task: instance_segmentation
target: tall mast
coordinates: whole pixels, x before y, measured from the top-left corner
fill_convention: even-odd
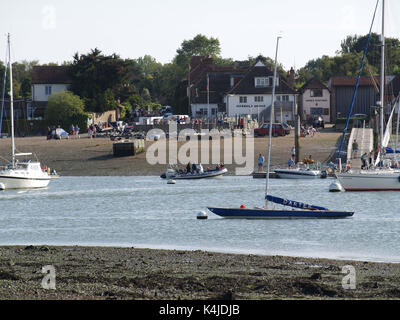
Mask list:
[[[9,60],[10,80],[10,111],[11,129],[11,133],[12,153],[12,166],[14,169],[16,161],[15,152],[15,148],[14,127],[14,118],[13,97],[13,79],[12,68],[11,47],[10,34],[8,34],[8,50]]]
[[[274,116],[275,94],[276,88],[277,68],[278,50],[279,44],[279,40],[282,38],[279,36],[277,37],[276,52],[275,59],[274,72],[273,83],[272,96],[272,100],[270,116],[269,131],[268,152],[267,164],[266,185],[266,208],[268,208],[268,201],[267,197],[269,192],[269,182],[270,168],[271,154],[272,140],[273,122]]]
[[[384,153],[383,148],[384,126],[384,117],[385,95],[385,0],[382,0],[382,19],[381,50],[381,80],[380,99],[381,103],[380,108],[380,150],[381,158]]]

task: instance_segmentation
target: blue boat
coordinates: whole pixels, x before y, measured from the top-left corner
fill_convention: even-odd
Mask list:
[[[260,208],[248,209],[242,206],[241,208],[229,208],[207,207],[211,212],[221,217],[231,219],[336,219],[352,217],[355,212],[337,211],[332,211],[323,207],[305,204],[297,201],[293,201],[271,196],[269,194],[270,159],[271,158],[272,136],[272,129],[269,133],[268,148],[267,173],[266,176],[266,194],[265,198],[266,202],[265,208]],[[280,37],[278,37],[277,41],[275,62],[272,93],[272,106],[275,104],[275,94],[277,74],[277,62],[278,46]],[[292,208],[293,209],[270,209],[269,204],[270,202]],[[270,119],[274,119],[274,108],[271,107]]]
[[[211,207],[207,209],[217,215],[223,218],[232,219],[339,219],[351,217],[354,215],[354,212],[347,212],[324,210],[326,211],[308,210],[281,210],[271,209],[271,210],[260,208],[249,209],[233,208],[215,208]]]

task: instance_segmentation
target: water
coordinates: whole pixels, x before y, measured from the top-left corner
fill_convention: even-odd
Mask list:
[[[332,180],[271,180],[272,195],[336,209],[357,211],[353,218],[341,220],[226,220],[209,213],[209,220],[196,220],[198,211],[205,211],[207,206],[262,206],[266,180],[256,180],[249,177],[223,177],[219,179],[192,181],[178,181],[176,185],[170,185],[157,177],[63,177],[52,181],[48,189],[23,191],[5,191],[0,193],[0,245],[28,245],[32,244],[63,245],[115,246],[149,248],[198,250],[236,253],[348,259],[375,261],[400,262],[400,216],[398,193],[328,193]]]

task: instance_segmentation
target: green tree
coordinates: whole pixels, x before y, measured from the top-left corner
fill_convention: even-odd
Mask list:
[[[175,58],[175,63],[181,67],[188,68],[190,60],[193,56],[209,56],[215,59],[220,57],[221,48],[220,47],[220,41],[216,38],[212,37],[208,38],[200,33],[191,40],[184,40],[181,45],[181,46],[177,51],[177,55]]]
[[[85,100],[86,110],[92,112],[104,112],[115,108],[117,100],[124,101],[132,94],[135,93],[134,78],[134,74],[135,64],[133,60],[124,60],[115,54],[108,56],[103,55],[100,50],[96,48],[86,55],[75,54],[73,63],[69,66],[69,71],[73,81],[71,86],[71,90]]]
[[[49,98],[48,104],[45,113],[45,119],[49,125],[59,125],[67,130],[71,124],[78,125],[82,129],[86,129],[88,116],[85,110],[84,103],[80,97],[68,91],[52,94]]]

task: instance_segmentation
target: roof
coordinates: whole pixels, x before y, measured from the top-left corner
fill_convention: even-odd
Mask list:
[[[329,88],[330,87],[331,88],[335,86],[355,86],[357,82],[357,77],[332,77],[329,82],[330,82]],[[371,77],[361,77],[359,83],[360,86],[375,86],[373,81]],[[380,78],[378,77],[374,77],[375,82],[378,86],[379,88]]]
[[[72,80],[68,73],[68,66],[34,66],[32,73],[32,84],[71,84]]]
[[[207,103],[207,74],[209,77],[209,91],[210,103],[222,103],[224,96],[231,88],[231,78],[234,78],[236,82],[243,77],[248,70],[234,66],[218,66],[214,65],[213,59],[209,57],[194,56],[191,61],[190,82],[192,86],[192,103],[197,104],[202,104]]]
[[[301,94],[305,92],[308,89],[324,89],[328,90],[330,89],[317,78],[314,77],[309,80],[298,90]]]
[[[263,64],[257,61],[249,70],[241,81],[229,91],[229,94],[261,94],[259,95],[268,94],[272,94],[272,87],[256,88],[254,78],[259,77],[273,77],[273,72],[267,67]],[[276,87],[276,94],[296,94],[296,91],[290,87],[287,81],[283,76],[279,74],[279,86]]]

